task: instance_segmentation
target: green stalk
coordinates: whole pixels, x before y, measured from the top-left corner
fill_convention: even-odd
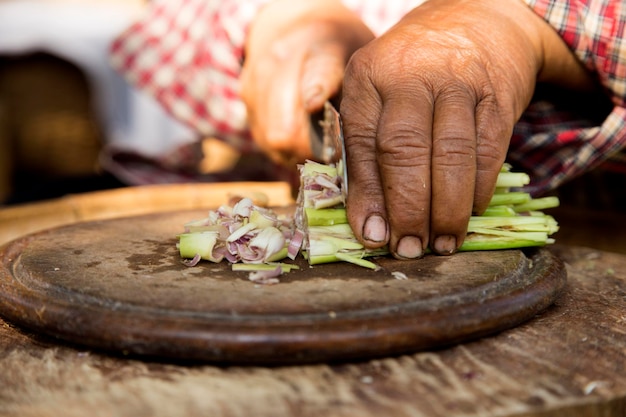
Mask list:
[[[348,222],[345,208],[331,208],[325,209],[305,208],[306,219],[309,226],[327,226],[339,224],[347,224]]]
[[[529,240],[510,238],[497,238],[493,236],[489,236],[482,239],[471,238],[472,235],[468,235],[459,250],[460,251],[475,251],[494,250],[513,249],[527,247],[534,247],[543,246],[546,244],[551,243],[550,241],[540,242],[533,240]]]
[[[364,254],[360,257],[340,252],[336,254],[337,259],[343,261],[352,263],[356,265],[374,270],[380,269],[380,267],[376,264],[363,258]]]
[[[501,193],[494,193],[491,199],[489,204],[490,206],[509,205],[514,205],[526,203],[532,199],[529,193],[521,192],[503,192]]]
[[[560,203],[558,197],[550,196],[551,197],[536,198],[528,201],[528,202],[514,206],[514,210],[519,213],[523,212],[532,211],[539,211],[548,209],[558,207]]]
[[[520,188],[530,183],[530,178],[527,173],[522,173],[501,171],[497,178],[496,187],[501,188]]]
[[[333,166],[308,161],[300,168],[302,185],[298,199],[296,226],[306,233],[300,253],[311,265],[343,261],[375,270],[380,268],[366,257],[389,255],[388,248],[366,249],[356,238],[348,222],[343,193],[338,193],[338,170]],[[512,166],[504,164],[498,176],[495,191],[483,216],[470,216],[467,234],[460,251],[496,250],[538,246],[554,243],[550,235],[558,231],[558,224],[552,216],[546,215],[541,211],[560,205],[557,197],[534,198],[528,193],[511,189],[522,188],[530,182],[530,177],[524,173],[510,172]],[[189,232],[178,235],[178,247],[182,258],[193,258],[198,254],[204,259],[215,261],[212,257],[213,248],[219,243],[220,234],[225,234],[223,225],[212,225],[208,218],[189,222],[185,226]],[[232,265],[233,271],[274,271],[279,265],[283,273],[298,269],[297,265],[278,262],[288,257],[287,245],[263,264],[237,263]],[[264,231],[274,223],[260,211],[255,210],[239,229],[222,239],[232,243],[250,230],[259,229]],[[320,186],[328,189],[319,192]]]
[[[530,232],[520,231],[512,231],[501,229],[474,228],[472,233],[482,234],[482,235],[503,237],[507,238],[523,240],[539,242],[545,242],[548,238],[547,232],[529,231]]]
[[[518,215],[513,208],[508,206],[502,205],[498,205],[496,206],[489,206],[481,216],[486,217],[512,217]]]
[[[476,228],[499,228],[513,230],[529,230],[534,227],[542,230],[546,228],[555,232],[559,229],[556,222],[552,216],[544,215],[542,216],[523,216],[503,217],[471,216],[468,224],[468,231],[472,231]]]
[[[269,262],[267,263],[233,263],[231,267],[232,271],[254,272],[257,271],[269,271],[274,270],[278,266],[280,266],[283,273],[286,273],[299,268],[296,264],[281,263]]]
[[[196,254],[200,255],[201,259],[213,261],[212,251],[217,242],[218,236],[218,232],[209,231],[207,232],[185,233],[179,235],[178,249],[181,257],[184,258],[193,258]]]

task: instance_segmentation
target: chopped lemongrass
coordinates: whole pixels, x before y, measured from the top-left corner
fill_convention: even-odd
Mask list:
[[[277,283],[280,274],[296,269],[297,265],[279,262],[287,258],[294,260],[299,254],[311,265],[343,261],[375,270],[380,268],[367,258],[389,254],[387,246],[376,249],[365,248],[356,238],[348,222],[340,172],[335,166],[308,161],[300,166],[301,182],[294,217],[278,216],[268,209],[254,206],[250,199],[243,199],[232,206],[220,206],[217,210],[209,212],[208,218],[191,221],[185,224],[185,233],[180,234],[177,246],[186,265],[193,266],[201,259],[219,262],[226,258],[232,265],[232,270],[250,272],[249,279],[255,283],[270,284]],[[466,237],[459,251],[470,251],[508,249],[547,245],[555,242],[550,236],[559,230],[558,224],[553,217],[545,214],[542,210],[559,206],[557,197],[533,198],[529,193],[512,190],[522,188],[530,182],[530,177],[524,173],[511,172],[511,165],[504,164],[498,176],[495,191],[486,210],[481,216],[470,216]]]
[[[216,261],[217,258],[213,256],[213,250],[217,242],[219,234],[216,232],[207,231],[209,232],[186,233],[180,234],[178,246],[179,248],[180,256],[184,258],[194,258],[196,254],[200,255],[201,259],[212,261]]]
[[[343,202],[343,197],[340,195],[336,196],[335,196],[323,199],[319,199],[315,201],[314,206],[315,209],[322,209],[335,207],[336,205],[344,203]]]
[[[317,162],[311,161],[307,161],[302,167],[301,175],[304,177],[309,177],[314,176],[318,174],[325,174],[331,177],[336,177],[338,174],[337,168],[333,165],[327,164],[322,164]]]
[[[240,227],[228,236],[227,241],[228,242],[233,242],[237,240],[243,236],[247,233],[257,228],[256,224],[251,222],[247,222],[242,226]]]
[[[289,247],[285,246],[284,247],[274,254],[268,257],[266,261],[267,263],[276,262],[285,259],[288,255],[288,248]]]

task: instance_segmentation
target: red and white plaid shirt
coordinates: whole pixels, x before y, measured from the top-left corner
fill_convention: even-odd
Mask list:
[[[150,3],[143,17],[115,40],[111,48],[112,65],[134,86],[150,93],[176,118],[197,131],[199,136],[219,138],[228,142],[244,154],[256,151],[247,127],[245,107],[238,94],[239,78],[243,60],[244,43],[249,25],[259,8],[271,0],[157,0]],[[541,192],[554,188],[566,180],[593,168],[626,148],[626,4],[620,1],[598,0],[524,0],[534,11],[552,25],[585,65],[597,78],[610,98],[609,106],[603,113],[583,95],[574,95],[563,101],[565,105],[540,98],[533,102],[517,125],[510,145],[509,162],[532,175],[531,191]],[[356,12],[375,34],[381,34],[411,9],[425,0],[343,0],[344,4]],[[144,173],[134,176],[140,182],[162,182],[163,178],[183,180],[204,179],[192,174],[172,171],[178,157],[180,166],[185,166],[191,152],[182,151],[163,156],[163,162],[155,159],[152,166],[141,164],[132,167]],[[277,170],[279,180],[284,170]],[[225,180],[224,176],[210,179]]]

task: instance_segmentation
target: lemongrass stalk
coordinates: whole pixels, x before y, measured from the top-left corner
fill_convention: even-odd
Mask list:
[[[521,192],[505,192],[501,193],[495,193],[492,197],[489,204],[490,206],[509,205],[516,205],[526,203],[531,200],[531,196],[529,193]]]
[[[470,231],[474,228],[480,227],[481,228],[500,228],[515,229],[520,226],[535,225],[542,226],[555,224],[554,218],[545,214],[544,216],[524,216],[502,217],[478,216],[471,216],[468,225],[468,230]]]
[[[552,208],[558,207],[560,203],[558,197],[552,196],[548,196],[550,197],[536,198],[532,199],[525,203],[517,205],[513,207],[515,211],[519,213],[529,211],[539,211]]]
[[[499,205],[497,206],[489,206],[481,216],[484,217],[513,217],[517,215],[517,213],[511,207],[503,205]]]
[[[340,252],[336,254],[337,259],[342,261],[349,262],[356,265],[374,270],[380,269],[380,266],[372,262],[367,260],[362,257],[365,254],[361,254],[361,256],[356,256],[345,253]]]
[[[313,226],[309,227],[308,231],[309,235],[317,236],[322,235],[329,235],[341,237],[345,237],[349,236],[354,238],[353,232],[349,224],[345,223],[338,224],[323,226]]]
[[[364,249],[364,247],[354,239],[349,237],[344,238],[340,238],[332,236],[317,236],[313,238],[309,238],[309,246],[308,251],[311,256],[330,254],[342,251],[360,251]]]
[[[299,269],[299,266],[294,264],[282,263],[269,262],[267,263],[233,263],[231,266],[232,271],[254,272],[257,271],[269,271],[274,270],[278,266],[280,266],[283,273],[289,272],[295,269]]]
[[[500,238],[492,236],[489,236],[484,239],[471,239],[469,234],[459,249],[460,252],[473,251],[498,250],[523,248],[526,247],[539,247],[550,243],[550,241],[540,242],[533,240],[527,240],[512,238]]]
[[[305,256],[308,261],[310,265],[316,265],[323,264],[332,263],[340,261],[340,260],[341,259],[337,258],[336,253],[334,254],[330,254],[311,256],[308,252]]]
[[[474,228],[472,233],[476,233],[484,235],[504,237],[522,240],[525,240],[539,242],[545,242],[548,237],[547,232],[529,232],[511,231],[500,229]]]
[[[330,208],[326,209],[306,208],[305,210],[308,226],[326,226],[338,224],[347,224],[348,222],[345,208]]]
[[[501,171],[498,175],[496,183],[496,187],[501,188],[503,187],[508,188],[519,188],[530,183],[530,179],[529,175],[525,173],[511,172],[505,172]]]
[[[349,257],[353,260],[357,257],[368,258],[366,257],[383,256],[390,254],[384,247],[380,249],[371,250],[365,251],[361,251],[353,253],[343,252],[337,252],[332,254],[312,255],[309,253],[305,254],[305,258],[308,260],[310,265],[315,265],[338,262],[344,260],[340,258],[345,258]]]

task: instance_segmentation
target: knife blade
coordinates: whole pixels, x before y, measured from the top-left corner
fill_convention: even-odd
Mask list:
[[[345,198],[348,188],[345,144],[341,116],[332,103],[326,100],[323,110],[311,116],[311,148],[316,159],[327,164],[335,164],[342,181],[341,188]]]

